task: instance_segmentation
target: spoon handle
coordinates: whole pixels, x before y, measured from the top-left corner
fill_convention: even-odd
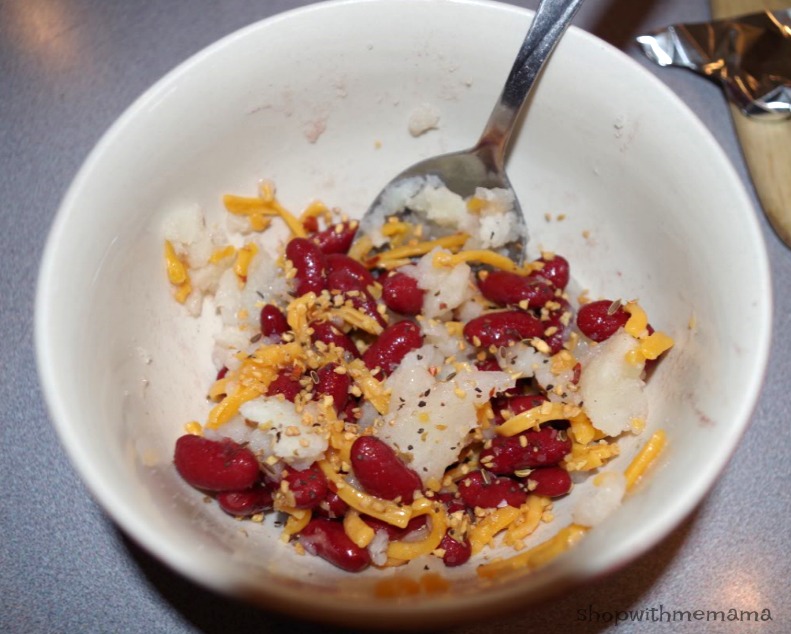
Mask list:
[[[579,8],[583,0],[541,0],[533,20],[512,67],[501,94],[492,112],[476,147],[481,148],[485,146],[492,152],[499,166],[503,164],[506,147],[519,112],[542,68]]]

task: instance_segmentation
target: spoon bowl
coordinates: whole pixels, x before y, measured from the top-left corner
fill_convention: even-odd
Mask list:
[[[389,192],[408,179],[431,176],[439,180],[450,191],[464,198],[474,195],[478,188],[508,190],[513,201],[514,223],[511,229],[512,237],[498,250],[521,267],[524,261],[528,230],[518,199],[507,176],[505,168],[505,155],[518,115],[549,57],[584,0],[542,0],[519,51],[502,91],[477,144],[470,149],[432,157],[416,163],[399,174],[381,191],[362,218],[356,240],[379,228],[382,220],[380,209]],[[426,237],[436,237],[437,227],[420,214],[409,208],[403,208],[390,215],[401,221],[422,224],[427,230]]]

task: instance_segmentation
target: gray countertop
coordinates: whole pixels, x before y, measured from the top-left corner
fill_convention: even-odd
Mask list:
[[[324,632],[334,630],[255,610],[207,592],[170,571],[129,540],[93,501],[71,466],[52,429],[38,385],[34,360],[32,319],[36,276],[46,235],[61,198],[80,165],[105,130],[140,93],[182,60],[237,28],[307,2],[231,0],[0,0],[0,296],[2,353],[0,495],[0,632],[184,632],[205,631]],[[785,551],[791,505],[789,439],[791,340],[784,336],[791,313],[791,252],[783,246],[760,215],[775,281],[774,346],[762,395],[750,429],[713,491],[681,526],[647,554],[603,580],[528,613],[453,629],[453,633],[604,631],[791,632],[791,559]],[[589,0],[574,22],[634,56],[678,93],[712,131],[753,193],[720,89],[686,71],[658,69],[642,59],[633,43],[634,35],[672,23],[710,19],[705,0]],[[772,621],[761,623],[658,623],[663,611],[682,610],[771,610]],[[642,610],[649,622],[606,623],[617,611]],[[513,3],[535,9],[536,0]]]

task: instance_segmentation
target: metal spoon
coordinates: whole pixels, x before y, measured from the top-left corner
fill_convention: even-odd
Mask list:
[[[439,178],[449,190],[463,197],[472,196],[477,187],[513,190],[504,168],[506,149],[518,115],[545,63],[576,13],[583,0],[542,0],[516,58],[501,94],[476,145],[468,150],[433,157],[419,162],[399,174],[381,191],[362,219],[356,239],[378,228],[372,225],[381,221],[381,216],[374,213],[389,189],[408,178],[433,175]],[[523,263],[527,238],[527,227],[517,199],[514,193],[514,208],[516,212],[518,237],[505,244],[501,251],[519,265]],[[395,214],[401,220],[415,222],[414,213],[408,209]]]

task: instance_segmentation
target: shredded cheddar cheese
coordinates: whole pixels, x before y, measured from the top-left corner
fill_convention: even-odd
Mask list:
[[[577,415],[580,411],[578,407],[556,402],[551,402],[547,401],[538,406],[512,417],[495,428],[498,435],[505,436],[513,436],[529,429],[533,429],[548,421],[567,419]]]
[[[470,250],[460,252],[452,255],[440,252],[436,254],[433,259],[433,265],[438,268],[445,267],[453,267],[459,264],[474,262],[482,264],[487,264],[496,268],[511,272],[519,273],[523,270],[509,258],[489,250]]]
[[[280,510],[288,513],[289,516],[284,527],[283,534],[286,538],[297,534],[305,528],[310,521],[313,513],[309,510],[299,509],[289,509],[281,508]]]
[[[580,541],[588,529],[575,524],[571,524],[561,530],[553,537],[531,549],[510,558],[497,560],[490,563],[482,565],[477,568],[477,575],[483,578],[494,578],[509,572],[516,571],[521,569],[532,570],[545,565]]]
[[[507,528],[504,543],[517,549],[521,547],[523,540],[534,532],[540,523],[544,512],[551,504],[550,498],[544,496],[532,495],[528,497],[528,501],[519,508],[520,514]]]
[[[392,541],[388,546],[387,553],[388,557],[404,561],[408,561],[420,556],[430,554],[439,546],[447,530],[447,515],[443,504],[433,502],[426,498],[421,498],[412,503],[412,518],[427,513],[430,517],[431,528],[429,533],[423,540],[414,542],[409,541]]]
[[[622,308],[631,315],[624,326],[624,331],[636,338],[642,338],[647,331],[648,321],[646,313],[637,302],[629,302]]]
[[[254,243],[251,242],[244,245],[237,253],[237,257],[233,267],[234,271],[241,283],[245,283],[250,263],[258,251],[258,246]]]
[[[638,346],[627,353],[627,362],[636,365],[647,360],[654,360],[671,348],[674,344],[674,340],[665,333],[657,331],[640,340]]]
[[[447,236],[426,242],[419,242],[413,245],[408,245],[386,251],[367,261],[366,264],[370,266],[376,266],[380,263],[389,260],[395,260],[423,255],[438,247],[451,250],[461,247],[469,237],[464,233]]]
[[[643,474],[663,449],[666,443],[666,435],[663,429],[655,432],[652,436],[626,469],[625,474],[627,491],[631,490]]]
[[[519,518],[521,513],[520,509],[510,506],[504,506],[493,511],[475,524],[470,531],[468,536],[471,546],[473,555],[477,554],[486,546],[492,542],[496,534],[505,529],[512,523]]]
[[[412,516],[413,512],[412,507],[396,504],[392,501],[381,499],[363,492],[346,482],[345,478],[333,468],[331,464],[324,459],[317,463],[325,475],[336,487],[338,496],[352,508],[359,512],[379,519],[400,528],[405,528]]]
[[[211,429],[217,429],[227,422],[237,414],[242,404],[255,398],[262,393],[259,389],[252,387],[239,386],[233,394],[227,396],[219,403],[213,407],[209,414],[206,426]]]
[[[307,221],[312,218],[324,217],[325,221],[329,223],[332,217],[329,209],[322,201],[313,201],[302,212],[299,217],[299,222],[304,226]]]
[[[375,533],[374,529],[364,522],[356,510],[351,509],[345,513],[343,520],[343,526],[346,534],[359,548],[366,548],[375,537]]]
[[[231,245],[227,245],[227,246],[217,249],[213,252],[209,259],[209,263],[213,264],[217,264],[225,259],[232,257],[236,254],[236,249]]]
[[[178,257],[172,244],[169,240],[165,240],[164,245],[167,268],[167,273],[170,283],[176,286],[182,284],[188,280],[187,270],[184,264]]]
[[[589,471],[599,468],[612,458],[619,455],[619,447],[616,442],[610,443],[602,440],[597,443],[583,445],[577,442],[572,442],[572,450],[564,459],[564,465],[570,471]]]
[[[604,433],[594,427],[588,416],[583,412],[580,413],[568,419],[570,423],[569,434],[579,445],[586,445],[595,440],[599,440],[604,437]]]

